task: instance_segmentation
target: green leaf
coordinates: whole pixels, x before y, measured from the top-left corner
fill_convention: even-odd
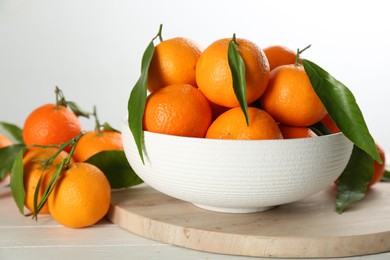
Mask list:
[[[373,161],[372,157],[355,145],[354,145],[350,160],[349,161],[341,176],[339,177],[337,185],[337,189],[338,191],[336,201],[336,212],[341,213],[349,206],[354,202],[360,200],[364,198],[367,191],[367,187],[372,177],[373,173]]]
[[[23,177],[23,156],[26,148],[21,148],[23,149],[19,149],[19,151],[16,156],[14,161],[13,164],[11,172],[11,183],[10,181],[11,190],[12,194],[20,213],[24,215],[24,209],[25,193]]]
[[[384,175],[381,180],[383,182],[390,182],[390,171],[386,170],[385,169]]]
[[[307,74],[316,93],[324,105],[330,116],[338,127],[348,139],[361,149],[370,155],[380,164],[382,161],[377,151],[375,142],[369,131],[360,109],[351,91],[343,84],[336,79],[323,69],[314,63],[306,59],[302,59],[303,66]]]
[[[89,118],[90,113],[80,108],[75,102],[71,101],[66,101],[66,106],[70,108],[70,109],[75,115],[79,117],[80,116],[82,117]]]
[[[121,188],[130,187],[144,182],[138,177],[129,164],[123,151],[111,150],[113,151],[103,151],[96,154],[87,160],[86,162],[92,164],[96,166],[103,171],[109,181],[111,188]]]
[[[22,131],[18,126],[4,122],[0,122],[0,133],[7,137],[9,139],[15,144],[24,143],[22,135]]]
[[[141,73],[140,77],[133,88],[131,92],[130,97],[128,101],[128,121],[129,127],[133,135],[140,156],[142,161],[144,162],[143,153],[143,118],[147,95],[147,91],[148,73],[150,63],[152,59],[155,47],[152,40],[146,49],[143,55],[141,67]]]
[[[20,150],[24,147],[25,147],[24,144],[17,144],[15,145],[8,146],[0,149],[0,180],[1,180],[6,177],[8,173],[10,173],[15,160]]]
[[[112,127],[109,123],[105,122],[103,125],[103,130],[106,131],[120,132],[120,131]]]
[[[246,90],[245,66],[245,64],[236,46],[238,44],[236,41],[235,35],[233,35],[233,39],[229,42],[228,49],[228,61],[232,76],[234,92],[239,102],[241,109],[245,116],[248,127],[250,123],[249,121],[248,108]]]

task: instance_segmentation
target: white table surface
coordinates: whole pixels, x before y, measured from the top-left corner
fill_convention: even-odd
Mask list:
[[[91,227],[79,229],[66,228],[57,223],[48,215],[41,215],[37,221],[31,219],[31,217],[27,217],[20,215],[14,202],[11,193],[10,188],[4,184],[0,184],[0,259],[4,260],[9,259],[30,259],[28,260],[41,259],[151,259],[255,259],[252,257],[230,256],[197,251],[149,240],[131,233],[113,224],[106,219]],[[344,258],[336,258],[350,260],[361,259],[376,260],[383,259],[390,259],[390,253],[386,253],[367,256]],[[269,258],[256,258],[259,259],[271,259]]]

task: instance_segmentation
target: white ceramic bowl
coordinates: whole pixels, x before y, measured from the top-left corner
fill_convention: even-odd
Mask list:
[[[324,189],[333,183],[342,172],[349,160],[353,145],[342,133],[318,137],[280,140],[223,140],[181,137],[154,133],[144,131],[144,153],[145,165],[141,160],[132,135],[125,120],[122,125],[122,135],[125,153],[128,160],[133,169],[144,182],[159,191],[173,197],[190,202],[199,207],[214,211],[234,213],[245,213],[262,211],[275,206],[299,200],[312,195]]]

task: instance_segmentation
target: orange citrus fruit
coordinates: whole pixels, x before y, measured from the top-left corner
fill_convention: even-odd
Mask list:
[[[90,226],[94,224],[104,217],[109,208],[111,196],[111,191],[109,183],[104,173],[95,166],[91,164],[79,162],[70,165],[70,168],[65,171],[60,177],[53,191],[48,198],[48,202],[51,215],[58,223],[68,227],[78,228]]]
[[[277,67],[282,65],[295,64],[296,56],[296,52],[284,46],[278,45],[273,45],[263,49],[264,52],[268,60],[270,68],[270,70],[272,70]]]
[[[228,61],[228,46],[231,39],[221,39],[214,42],[205,49],[199,59],[196,68],[196,81],[199,88],[212,103],[227,107],[233,107],[240,106],[233,89],[233,82],[231,72]],[[246,82],[246,92],[248,105],[259,98],[264,92],[267,86],[269,79],[269,65],[266,57],[263,51],[254,43],[245,39],[237,39],[238,44],[237,48],[245,64]]]
[[[42,168],[42,160],[47,159],[55,154],[59,150],[55,148],[44,148],[36,147],[28,150],[23,159],[23,165],[25,196],[25,206],[32,212],[34,212],[34,196],[38,181],[42,175],[42,178],[38,195],[38,204],[42,196],[45,189],[53,174],[56,170],[56,165],[60,164],[62,160],[66,158],[68,154],[64,151],[60,152],[58,156],[54,160],[52,164],[46,169]],[[49,213],[48,203],[45,204],[39,213],[43,213],[45,214]]]
[[[76,144],[75,151],[73,155],[74,160],[80,162],[86,161],[89,158],[98,153],[102,151],[113,150],[123,150],[122,140],[120,132],[104,130],[102,131],[95,130],[93,131],[89,131],[82,136]]]
[[[308,127],[296,127],[283,125],[279,125],[279,127],[282,133],[284,139],[292,139],[299,138],[314,137],[318,135]]]
[[[25,121],[22,131],[23,138],[26,146],[29,146],[33,144],[42,145],[54,145],[64,143],[70,140],[80,133],[82,130],[79,120],[73,112],[61,105],[56,106],[55,104],[46,104],[36,109],[29,114]]]
[[[261,106],[265,110],[278,122],[285,125],[294,126],[308,126],[318,122],[326,115],[326,109],[316,94],[306,73],[302,65],[283,65],[272,70],[269,83],[266,91],[260,99]]]
[[[239,106],[229,110],[220,115],[210,126],[206,134],[206,138],[223,139],[243,139],[247,140],[268,139],[282,139],[282,135],[278,126],[272,117],[266,111],[249,106],[248,111],[250,123],[248,127],[244,114]]]
[[[13,142],[8,138],[4,135],[2,134],[0,134],[0,148],[3,148],[4,147],[13,145]]]
[[[204,137],[205,134],[211,122],[212,114],[210,106],[207,99],[205,97],[197,88],[188,84],[178,84],[165,87],[149,95],[147,99],[144,113],[143,124],[144,130],[158,133],[181,136],[192,137]]]
[[[163,87],[175,84],[184,83],[192,85],[196,85],[195,72],[196,64],[201,52],[199,46],[192,40],[180,37],[164,40],[156,46],[149,68],[148,75],[148,89],[151,93]]]

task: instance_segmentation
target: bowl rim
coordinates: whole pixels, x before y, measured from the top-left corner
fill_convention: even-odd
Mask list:
[[[307,140],[312,140],[314,141],[320,138],[323,139],[327,138],[331,138],[342,135],[348,139],[342,132],[334,133],[330,134],[311,137],[296,138],[284,139],[225,139],[193,137],[179,136],[153,132],[145,130],[143,130],[144,134],[152,136],[159,136],[165,139],[171,139],[180,141],[181,140],[188,140],[186,141],[195,140],[202,140],[202,142],[221,142],[228,143],[226,142],[235,143],[239,143],[245,142],[255,143],[257,142],[262,143],[287,142],[307,142]],[[122,130],[126,124],[127,130],[131,130],[128,125],[127,116],[122,122]],[[131,131],[130,131],[131,135],[132,135]]]

